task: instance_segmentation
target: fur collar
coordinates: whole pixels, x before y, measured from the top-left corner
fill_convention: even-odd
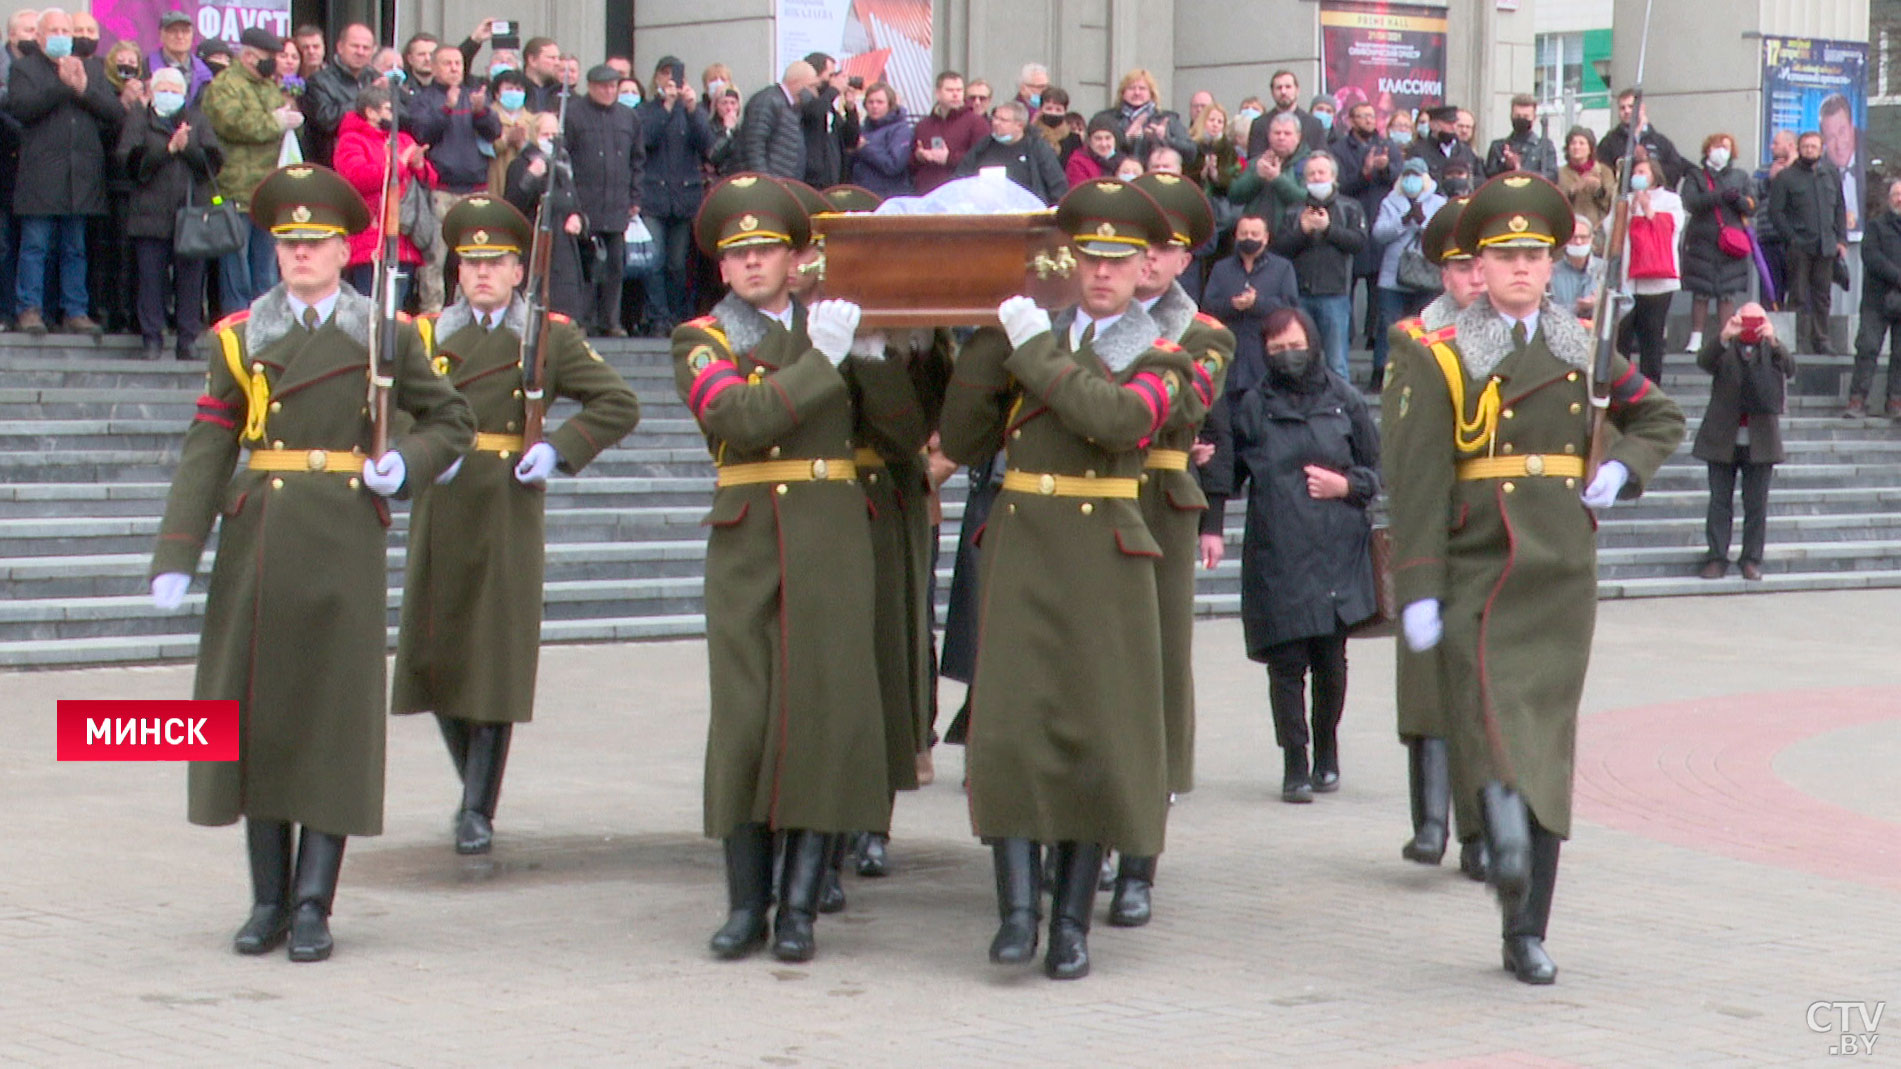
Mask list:
[[[1108,328],[1100,333],[1091,341],[1090,348],[1114,374],[1120,374],[1151,348],[1161,335],[1155,322],[1138,302],[1131,302],[1127,311]],[[1060,340],[1066,342],[1068,332],[1076,317],[1076,307],[1071,307],[1058,314],[1051,325]]]
[[[712,310],[712,315],[719,320],[721,330],[725,335],[735,355],[750,353],[763,341],[776,321],[737,295],[729,292]],[[791,305],[796,323],[798,303],[795,297]]]
[[[1156,324],[1160,337],[1179,343],[1199,310],[1196,304],[1177,281],[1173,283],[1147,311],[1149,316]]]
[[[246,351],[257,352],[302,327],[292,312],[286,287],[281,282],[252,303],[245,325]],[[334,326],[367,348],[374,304],[371,300],[361,295],[346,283],[342,283],[331,321]]]
[[[1419,314],[1423,326],[1429,331],[1436,331],[1452,323],[1454,318],[1459,310],[1453,300],[1447,294],[1441,294],[1429,303]]]
[[[473,308],[463,299],[444,309],[438,318],[436,336],[441,340],[452,336],[475,323]],[[527,324],[527,304],[519,295],[514,295],[504,313],[502,326],[512,331],[519,337],[525,336]]]
[[[1454,314],[1451,321],[1456,329],[1456,342],[1466,371],[1475,380],[1488,377],[1513,351],[1511,332],[1504,319],[1487,298],[1481,297],[1465,309]],[[1592,338],[1576,318],[1559,309],[1547,298],[1540,309],[1538,336],[1557,359],[1582,370],[1590,368],[1593,352]]]

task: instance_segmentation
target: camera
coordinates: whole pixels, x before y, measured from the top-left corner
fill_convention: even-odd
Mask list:
[[[864,86],[864,80],[862,76],[851,76],[848,80],[848,86],[853,89],[863,90]]]

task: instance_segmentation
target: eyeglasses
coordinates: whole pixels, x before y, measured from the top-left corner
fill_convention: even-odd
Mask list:
[[[970,94],[967,99],[973,104],[987,104],[992,98],[988,95]]]

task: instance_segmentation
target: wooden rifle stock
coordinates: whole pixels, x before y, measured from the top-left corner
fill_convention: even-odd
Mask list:
[[[1611,375],[1628,267],[1627,251],[1631,213],[1630,199],[1631,177],[1642,131],[1643,92],[1634,88],[1625,150],[1618,162],[1616,196],[1605,260],[1605,269],[1592,315],[1596,342],[1591,379],[1590,445],[1588,450],[1585,486],[1589,486],[1608,454],[1610,429],[1608,417],[1613,384]],[[1651,162],[1653,175],[1658,164]]]
[[[545,390],[549,326],[548,312],[556,210],[551,205],[566,167],[561,133],[557,132],[553,152],[547,160],[546,184],[536,211],[527,279],[527,318],[522,338],[521,366],[524,399],[523,452],[542,440],[546,408]],[[560,96],[557,131],[564,130],[569,94],[565,86]]]

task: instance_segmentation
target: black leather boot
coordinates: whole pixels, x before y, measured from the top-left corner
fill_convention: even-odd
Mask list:
[[[846,909],[847,901],[841,880],[842,868],[848,845],[853,836],[841,834],[831,836],[817,905],[818,912],[824,914],[838,913]]]
[[[745,824],[737,828],[732,835],[723,840],[727,884],[729,895],[729,915],[727,921],[710,939],[710,948],[716,957],[729,960],[745,957],[765,943],[771,902],[773,856],[771,835],[765,824]]]
[[[295,878],[295,909],[291,920],[288,954],[293,962],[312,962],[326,960],[332,954],[333,944],[327,921],[333,906],[346,841],[344,836],[328,834],[305,826],[301,831]]]
[[[1040,917],[1038,898],[1041,863],[1039,846],[1031,840],[1010,838],[992,841],[992,847],[1000,925],[990,947],[989,956],[993,963],[1014,965],[1032,961],[1038,944]]]
[[[1555,983],[1557,968],[1545,950],[1544,945],[1555,883],[1561,839],[1533,823],[1531,830],[1531,873],[1528,891],[1519,910],[1506,912],[1504,919],[1502,955],[1504,967],[1523,983],[1539,985]]]
[[[1058,882],[1054,892],[1048,946],[1045,959],[1045,972],[1050,978],[1065,980],[1085,977],[1090,970],[1087,943],[1103,850],[1100,845],[1063,841],[1056,845]]]
[[[455,847],[459,855],[487,854],[492,848],[493,824],[512,734],[512,723],[482,723],[468,725],[468,744],[464,775],[464,789],[462,803],[456,818]]]
[[[1484,882],[1488,879],[1489,859],[1488,852],[1481,837],[1461,842],[1460,859],[1460,871],[1470,879],[1477,882]]]
[[[271,951],[283,942],[289,931],[291,909],[290,894],[292,871],[291,830],[289,823],[246,818],[246,836],[255,903],[249,918],[233,938],[233,949],[240,954],[259,955]]]
[[[889,870],[888,849],[889,835],[882,833],[870,833],[864,837],[857,854],[856,870],[859,877],[876,878],[887,876]]]
[[[1308,767],[1307,754],[1305,746],[1284,748],[1284,775],[1281,797],[1284,802],[1299,804],[1311,803],[1313,799],[1313,789]]]
[[[1118,927],[1139,927],[1147,924],[1151,917],[1151,892],[1157,868],[1157,857],[1138,857],[1122,854],[1119,859],[1119,866],[1109,913],[1109,924]]]
[[[1313,736],[1313,762],[1311,778],[1312,790],[1316,793],[1330,793],[1339,790],[1340,772],[1336,727],[1328,727],[1323,729],[1317,728]]]
[[[827,870],[831,837],[820,832],[791,830],[785,833],[779,903],[770,950],[777,959],[787,962],[803,962],[811,960],[815,952],[814,924],[821,881]]]
[[[1101,855],[1100,868],[1098,873],[1097,888],[1100,892],[1114,889],[1117,871],[1114,859],[1108,850],[1104,850]]]
[[[1530,879],[1531,861],[1530,816],[1523,797],[1516,791],[1494,780],[1481,787],[1479,802],[1484,824],[1484,834],[1488,858],[1488,881],[1493,888],[1503,909],[1510,911],[1517,909],[1525,894]]]
[[[465,769],[468,751],[470,722],[436,712],[434,714],[451,760],[459,779],[465,778]]]
[[[1447,848],[1450,800],[1449,755],[1447,740],[1430,737],[1414,737],[1407,740],[1409,755],[1409,778],[1414,836],[1402,849],[1404,859],[1430,865],[1439,865]]]

